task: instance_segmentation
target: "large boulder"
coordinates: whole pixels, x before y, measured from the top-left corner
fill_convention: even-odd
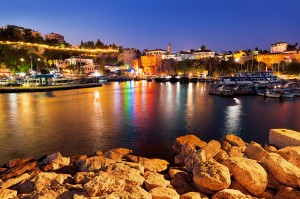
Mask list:
[[[52,154],[47,156],[41,163],[41,165],[44,165],[43,168],[44,171],[55,170],[59,169],[70,164],[70,158],[68,157],[64,157],[58,152]]]
[[[84,172],[88,172],[90,171],[94,172],[106,170],[109,165],[114,163],[117,161],[107,158],[106,158],[103,156],[94,156],[83,160],[79,163],[80,167],[79,170]]]
[[[240,190],[228,189],[224,189],[216,193],[212,196],[212,199],[250,199],[254,198],[249,195],[246,195],[239,191]]]
[[[188,176],[188,174],[186,172],[179,169],[174,168],[170,168],[169,170],[169,174],[172,179],[178,179],[187,180]]]
[[[139,162],[141,164],[145,167],[145,171],[156,172],[161,172],[166,170],[169,164],[169,162],[165,160],[156,158],[149,159],[147,158],[141,158]]]
[[[150,199],[152,198],[150,192],[149,194],[146,190],[139,186],[130,186],[132,187],[128,187],[125,189],[129,194],[128,198],[133,199]]]
[[[254,160],[249,159],[241,157],[230,157],[230,158],[226,160],[226,161],[222,163],[227,166],[237,182],[243,186],[247,191],[254,195],[258,195],[264,192],[267,186],[267,173],[261,165],[259,164]]]
[[[14,199],[18,198],[17,195],[17,191],[8,189],[2,189],[1,187],[0,192],[0,198],[7,199]]]
[[[300,167],[300,146],[289,146],[291,147],[286,147],[278,150],[277,153],[289,162],[298,167],[299,169]]]
[[[23,182],[27,180],[31,177],[28,173],[25,173],[17,177],[8,179],[8,180],[4,182],[1,186],[2,190],[3,189],[9,188],[15,185]]]
[[[270,129],[269,132],[269,144],[274,145],[280,148],[283,148],[289,146],[300,146],[300,133],[296,131],[287,129]]]
[[[207,161],[206,158],[206,154],[204,150],[202,149],[199,150],[195,153],[193,155],[189,156],[184,159],[184,165],[186,166],[186,170],[189,172],[192,172],[195,164],[200,163],[198,162],[203,162]]]
[[[180,197],[180,196],[174,189],[165,187],[157,187],[155,188],[150,190],[151,196],[152,194],[152,199],[179,199]]]
[[[208,161],[206,162],[201,162],[195,165],[193,172],[194,177],[193,178],[195,185],[198,186],[206,188],[212,191],[217,191],[228,188],[231,182],[229,169],[225,166],[219,163],[212,161]]]
[[[180,179],[174,179],[170,181],[171,186],[175,189],[177,193],[181,195],[182,194],[186,194],[184,193],[190,192],[197,191],[195,187],[194,187],[192,183],[189,183],[184,180]]]
[[[220,149],[220,150],[214,157],[214,159],[218,162],[222,164],[222,162],[229,158],[229,155],[226,153],[227,152],[222,149]]]
[[[10,168],[18,166],[23,165],[27,162],[32,162],[35,160],[32,158],[23,158],[19,159],[13,159],[8,161],[5,165],[6,167]]]
[[[282,186],[275,195],[274,198],[277,199],[295,199],[300,198],[300,191],[293,188],[289,187]]]
[[[227,134],[229,135],[226,135],[225,140],[231,144],[233,146],[246,147],[246,143],[239,137],[235,135],[231,134]]]
[[[245,149],[245,152],[248,158],[259,161],[263,158],[266,158],[264,157],[268,156],[268,152],[265,151],[258,143],[252,142],[251,142],[249,146]]]
[[[54,186],[63,184],[67,179],[72,179],[72,176],[67,174],[57,174],[53,172],[42,172],[37,175],[32,179],[29,181],[33,183],[33,189],[36,190],[40,190],[44,189],[48,187],[52,187]]]
[[[90,181],[95,175],[95,173],[93,172],[77,172],[77,173],[74,177],[75,183],[78,184],[84,184]]]
[[[122,157],[128,154],[132,154],[133,153],[132,150],[125,148],[115,148],[117,149],[112,149],[108,151],[105,152],[104,155],[107,159],[108,158],[118,161],[120,161],[124,158]]]
[[[212,158],[219,152],[221,148],[221,144],[219,142],[215,140],[211,140],[203,149],[205,151],[206,159],[206,160],[210,160]]]
[[[208,199],[208,198],[205,194],[198,192],[190,192],[186,193],[180,196],[180,199]]]
[[[181,136],[177,138],[176,138],[175,142],[174,142],[172,147],[176,154],[181,152],[181,148],[183,145],[188,143],[189,144],[196,150],[202,149],[206,146],[206,142],[203,141],[194,135],[184,135],[186,136]]]
[[[96,176],[84,185],[84,188],[87,193],[92,197],[96,196],[100,196],[107,195],[111,193],[119,191],[123,191],[125,187],[125,180],[123,179],[117,178],[113,175],[106,172],[100,171],[97,176]]]
[[[7,170],[3,173],[2,173],[0,177],[4,180],[5,179],[7,179],[15,177],[21,175],[26,172],[36,167],[36,162],[34,161],[30,161],[20,165],[19,166],[13,167]]]
[[[148,173],[145,182],[145,186],[148,191],[149,191],[154,188],[157,187],[166,187],[170,185],[170,181],[166,180],[162,174],[156,173]]]
[[[231,146],[231,147],[226,150],[226,151],[230,158],[231,157],[243,157],[244,155],[244,148],[237,146]]]
[[[290,163],[279,155],[275,153],[269,153],[269,155],[261,160],[261,162],[266,169],[280,182],[285,185],[292,187],[299,187],[300,185],[300,169],[292,164]]]

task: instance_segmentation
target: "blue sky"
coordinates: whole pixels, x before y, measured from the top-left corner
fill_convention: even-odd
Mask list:
[[[134,47],[141,50],[161,48],[166,49],[169,42],[171,43],[173,52],[182,50],[197,49],[203,44],[209,49],[217,51],[229,50],[252,49],[256,48],[269,50],[271,44],[276,42],[283,41],[293,44],[300,41],[300,0],[216,0],[212,1],[206,0],[53,0],[49,1],[43,0],[10,0],[0,2],[1,11],[0,16],[0,27],[9,24],[22,26],[40,31],[43,35],[52,32],[58,33],[65,36],[65,40],[73,45],[78,45],[82,41],[95,41],[99,39],[107,44],[113,43],[127,47]]]

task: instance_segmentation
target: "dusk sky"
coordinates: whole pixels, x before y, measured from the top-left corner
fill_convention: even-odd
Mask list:
[[[169,42],[172,46],[172,52],[177,52],[182,50],[197,49],[202,45],[214,51],[249,49],[259,48],[269,50],[272,43],[283,41],[293,44],[300,41],[300,0],[215,0],[211,1],[207,0],[81,0],[10,0],[8,1],[1,1],[0,26],[4,26],[8,24],[31,28],[40,32],[44,35],[52,32],[64,35],[67,42],[73,45],[78,45],[82,41],[95,41],[99,39],[106,44],[114,43],[121,46],[137,48],[141,50],[161,48],[166,49]]]

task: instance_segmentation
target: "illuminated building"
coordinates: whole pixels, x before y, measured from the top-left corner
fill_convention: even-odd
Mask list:
[[[282,53],[287,50],[287,48],[288,44],[285,42],[279,42],[271,45],[270,53]]]
[[[44,35],[44,39],[47,40],[48,39],[49,40],[53,40],[54,39],[58,41],[60,43],[65,43],[64,36],[61,35],[56,33],[52,33]]]
[[[165,50],[160,49],[156,49],[154,50],[150,50],[146,52],[146,55],[162,55],[167,54],[167,51]]]
[[[215,56],[215,52],[210,50],[197,50],[199,51],[195,51],[193,52],[194,56],[194,59],[198,59],[209,58],[213,58]]]

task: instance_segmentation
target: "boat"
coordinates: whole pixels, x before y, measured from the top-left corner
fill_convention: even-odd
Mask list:
[[[292,92],[285,92],[281,93],[281,96],[279,97],[286,98],[290,98],[294,97],[294,93]]]
[[[195,83],[197,83],[198,82],[198,78],[196,77],[191,77],[190,80],[190,82]]]
[[[266,84],[271,83],[280,82],[279,78],[276,76],[275,76],[273,72],[259,72],[247,73],[245,72],[241,73],[242,72],[238,73],[233,76],[223,76],[219,77],[219,84],[227,85],[238,84]]]
[[[182,76],[181,78],[180,76],[179,82],[183,84],[185,83],[189,83],[190,82],[190,78],[187,76]]]
[[[179,82],[179,78],[175,77],[177,76],[173,76],[168,80],[172,83],[176,83]]]
[[[267,97],[275,98],[279,98],[281,95],[281,94],[272,90],[266,90],[265,95]]]
[[[257,90],[257,94],[260,96],[266,97],[265,96],[266,92],[264,91],[259,90],[258,92]]]

